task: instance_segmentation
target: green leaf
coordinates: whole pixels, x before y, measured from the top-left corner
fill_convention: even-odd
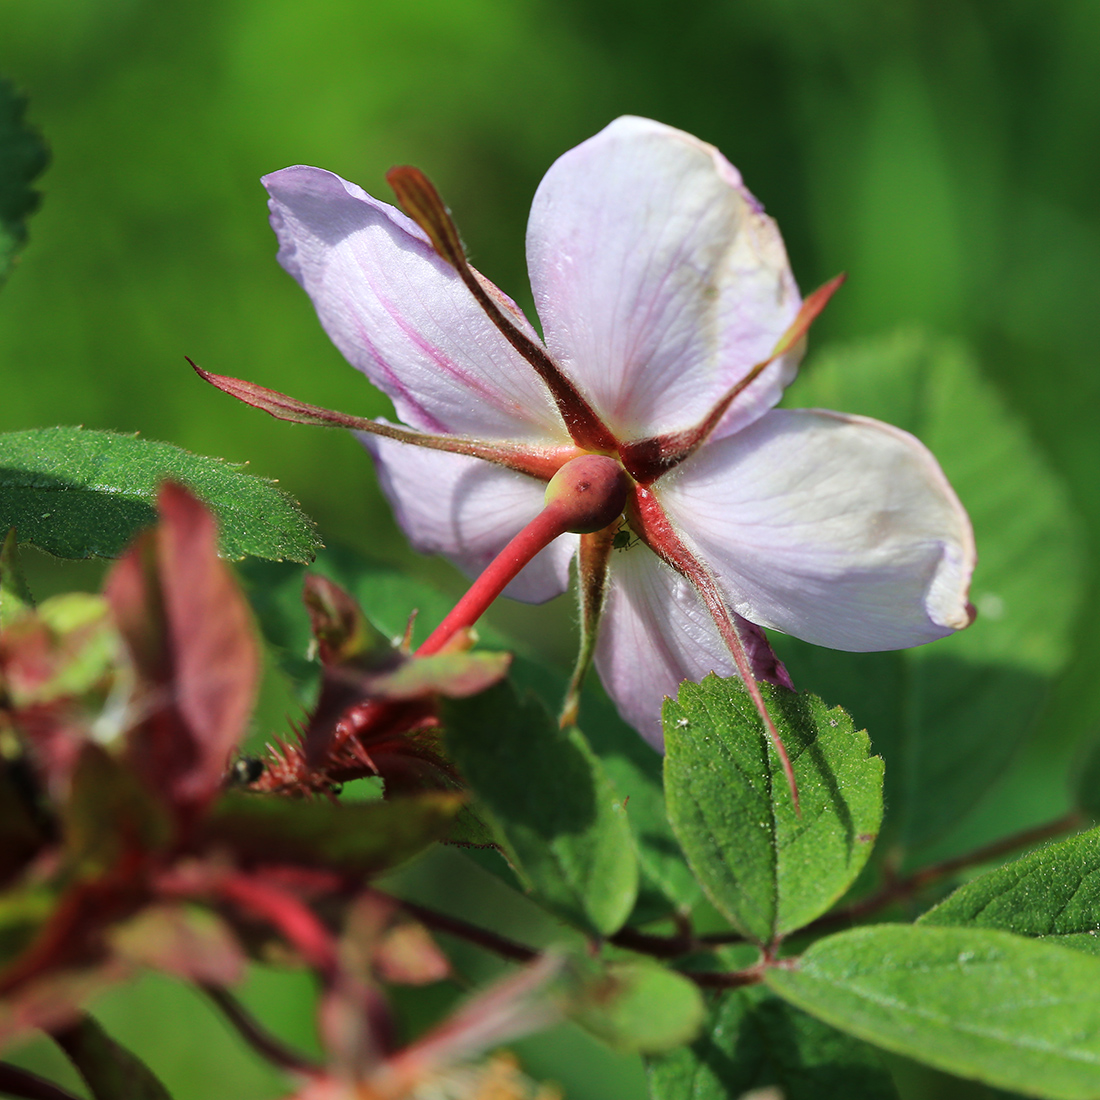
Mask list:
[[[21,570],[17,550],[16,532],[13,527],[8,532],[0,549],[0,630],[9,625],[26,610],[33,608],[34,602]]]
[[[891,1077],[869,1046],[756,988],[726,993],[713,1005],[701,1036],[692,1044],[648,1061],[651,1100],[728,1100],[756,1089],[777,1088],[785,1100],[896,1100],[898,1095]]]
[[[698,987],[690,980],[653,962],[630,960],[614,960],[584,980],[583,992],[570,1013],[577,1022],[615,1048],[626,1051],[659,1052],[673,1048],[691,1040],[697,1033],[705,1015],[705,1006]]]
[[[386,801],[337,804],[326,801],[305,802],[275,797],[239,794],[225,796],[201,827],[205,843],[225,844],[245,864],[281,863],[332,869],[343,873],[364,875],[381,873],[405,861],[445,834],[465,801],[461,794],[435,793]]]
[[[442,708],[447,747],[489,817],[521,879],[544,904],[570,922],[602,936],[615,932],[630,914],[637,893],[637,862],[623,803],[579,730],[560,731],[540,701],[530,694],[520,698],[506,682],[468,699],[444,701]]]
[[[596,682],[583,689],[580,711],[586,738],[599,757],[604,770],[625,802],[627,820],[634,839],[640,873],[639,897],[630,923],[642,923],[667,915],[674,910],[689,911],[700,899],[703,893],[683,854],[668,819],[663,786],[662,757],[619,717],[612,703]],[[566,675],[518,655],[512,664],[511,681],[535,691],[551,708],[559,707],[567,686]]]
[[[766,703],[789,754],[800,794],[801,816],[795,811],[783,772],[748,693],[738,678],[721,679],[711,674],[699,684],[683,683],[677,701],[667,700],[663,716],[666,748],[665,781],[670,820],[690,863],[711,900],[739,930],[764,945],[805,925],[826,910],[852,883],[869,856],[882,816],[882,760],[869,755],[869,739],[840,708],[829,709],[817,697],[761,684]]]
[[[1053,1100],[1094,1100],[1100,1093],[1100,958],[990,929],[886,925],[859,928],[817,941],[790,969],[770,969],[765,979],[770,988],[795,1005],[860,1038],[961,1076]]]
[[[76,1067],[87,1084],[95,1100],[172,1100],[167,1090],[140,1058],[113,1040],[92,1017],[84,1015],[74,1025],[54,1030],[52,1036]]]
[[[1009,864],[970,881],[920,918],[919,924],[1003,929],[1021,936],[1041,938],[1057,937],[1057,943],[1100,954],[1100,828],[1039,848]]]
[[[26,102],[9,81],[0,79],[0,286],[4,282],[27,238],[25,219],[36,209],[40,196],[29,184],[45,169],[49,159],[49,152],[39,133],[24,122]]]
[[[781,638],[774,640],[797,685],[836,698],[869,731],[886,760],[890,835],[908,848],[933,840],[969,811],[1004,769],[1043,708],[1051,678],[1063,668],[1070,652],[1071,630],[1082,601],[1084,555],[1081,531],[1064,488],[1026,432],[960,345],[911,332],[835,349],[816,358],[789,390],[787,404],[831,408],[880,418],[916,434],[935,454],[969,512],[974,526],[979,558],[971,593],[979,617],[969,629],[932,645],[890,654],[842,654]]]
[[[1075,780],[1075,801],[1078,808],[1092,820],[1100,820],[1100,743],[1090,747],[1078,768]]]
[[[154,501],[159,484],[168,478],[186,485],[212,509],[219,523],[221,555],[234,560],[251,555],[270,559],[310,561],[319,545],[314,527],[294,502],[269,481],[246,474],[219,459],[197,456],[169,444],[147,441],[134,436],[75,428],[49,428],[0,434],[0,529],[16,526],[20,539],[62,558],[117,557],[138,531],[155,523]]]

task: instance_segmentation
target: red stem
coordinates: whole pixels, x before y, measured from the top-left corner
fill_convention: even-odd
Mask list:
[[[473,583],[466,593],[417,651],[417,656],[427,656],[439,652],[458,631],[472,627],[512,579],[543,549],[568,530],[572,516],[571,510],[553,501],[516,535]]]

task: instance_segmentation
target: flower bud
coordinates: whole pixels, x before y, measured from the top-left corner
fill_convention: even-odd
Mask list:
[[[631,480],[617,460],[604,455],[586,454],[566,462],[548,483],[545,496],[547,506],[557,506],[563,510],[566,518],[565,530],[576,533],[592,533],[608,526],[617,520],[625,508]]]

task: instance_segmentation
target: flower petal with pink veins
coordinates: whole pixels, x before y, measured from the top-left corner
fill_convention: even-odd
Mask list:
[[[442,553],[469,576],[479,575],[513,537],[544,508],[545,484],[532,478],[476,458],[437,451],[363,434],[359,436],[374,456],[382,487],[394,510],[396,519],[417,551],[427,554]],[[568,587],[570,562],[578,547],[578,536],[566,534],[556,540],[538,554],[504,590],[503,594],[524,602],[541,603],[561,593]]]
[[[698,680],[712,671],[721,676],[737,675],[735,664],[704,604],[692,585],[645,547],[637,546],[613,554],[609,588],[600,622],[595,655],[596,668],[605,687],[624,720],[634,727],[657,749],[663,748],[661,713],[664,697],[675,697],[680,683],[687,679]]]
[[[743,185],[736,169],[713,147],[679,130],[648,120],[625,116],[555,161],[536,192],[528,227],[528,261],[536,303],[550,353],[587,395],[621,440],[693,427],[757,363],[767,358],[799,309],[800,300],[778,229]],[[796,369],[800,348],[773,364],[738,398],[718,429],[719,436],[739,429],[776,403]]]
[[[731,608],[751,621],[836,650],[871,651],[911,647],[948,635],[971,621],[966,592],[976,556],[969,519],[932,455],[914,436],[872,419],[814,410],[776,410],[736,434],[706,445],[654,487],[671,521],[717,577]]]
[[[450,265],[438,257],[418,226],[395,208],[372,198],[360,188],[327,171],[297,165],[262,178],[270,197],[271,222],[280,243],[278,261],[307,290],[324,328],[342,354],[392,399],[400,419],[423,430],[483,437],[569,441],[560,417],[544,384],[495,327]],[[493,286],[491,292],[531,338],[539,339],[513,302]]]

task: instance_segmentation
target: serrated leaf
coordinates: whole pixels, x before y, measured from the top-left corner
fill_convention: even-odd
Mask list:
[[[250,475],[219,459],[197,456],[172,445],[121,434],[77,428],[48,428],[0,434],[0,529],[16,526],[20,542],[29,542],[60,558],[118,557],[137,532],[155,522],[154,503],[159,484],[169,479],[184,484],[209,506],[218,520],[222,556],[235,560],[251,555],[274,560],[310,561],[319,545],[315,529],[293,500],[265,479]]]
[[[1050,681],[1067,662],[1073,625],[1083,599],[1083,536],[1065,489],[1027,433],[961,345],[913,332],[837,348],[813,361],[788,392],[785,404],[832,408],[879,418],[912,432],[931,447],[973,520],[979,559],[970,596],[979,612],[972,627],[933,645],[891,654],[843,654],[777,637],[776,646],[798,686],[828,694],[866,725],[887,763],[886,800],[892,837],[908,848],[935,839],[968,812],[1006,766],[1043,707]]]
[[[1060,944],[1094,953],[1100,952],[1100,828],[1047,845],[1002,867],[973,879],[920,918],[919,923],[932,926],[953,926],[1001,929],[1021,936],[1040,938],[1057,937]]]
[[[25,220],[37,207],[40,195],[29,185],[45,168],[49,160],[49,152],[38,131],[24,121],[26,99],[16,92],[10,81],[0,79],[0,286],[2,286],[27,238]]]
[[[886,925],[854,929],[816,942],[791,969],[770,969],[765,979],[770,988],[795,1005],[860,1038],[960,1076],[1054,1100],[1093,1100],[1100,1092],[1100,958],[990,929]]]
[[[444,835],[465,801],[463,796],[444,792],[377,802],[338,804],[319,800],[310,802],[251,795],[227,795],[215,808],[201,828],[206,843],[226,845],[245,864],[298,864],[358,875],[378,874],[407,860]]]
[[[801,817],[794,808],[782,769],[748,693],[738,678],[721,679],[711,674],[699,684],[683,683],[677,700],[666,701],[663,717],[666,744],[665,785],[670,820],[685,854],[712,902],[745,934],[763,944],[804,926],[826,910],[852,883],[869,856],[882,816],[882,760],[869,754],[869,739],[840,708],[829,709],[818,697],[761,684],[766,703],[790,757],[801,798]]]
[[[655,963],[631,960],[615,960],[604,965],[600,970],[585,979],[583,990],[570,1013],[577,1022],[615,1048],[624,1051],[657,1052],[667,1050],[689,1041],[697,1034],[705,1015],[705,1006],[698,987],[688,979]]]
[[[469,699],[445,701],[442,707],[447,747],[486,812],[522,880],[545,905],[571,923],[601,935],[613,934],[629,916],[637,892],[637,862],[623,804],[579,730],[560,731],[541,702],[530,693],[521,699],[506,682]]]
[[[779,998],[755,988],[725,993],[712,1007],[699,1038],[690,1045],[648,1061],[650,1100],[727,1100],[757,1089],[776,1088],[785,1100],[897,1100],[898,1092],[872,1047],[787,1004]]]

